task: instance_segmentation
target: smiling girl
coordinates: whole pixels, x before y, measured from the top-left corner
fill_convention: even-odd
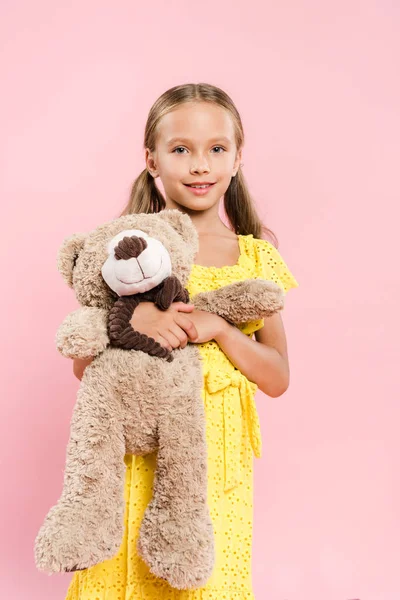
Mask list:
[[[156,453],[145,456],[126,455],[125,511],[125,532],[119,553],[110,560],[74,574],[65,600],[253,600],[251,568],[253,521],[253,457],[261,454],[260,427],[254,397],[257,387],[273,399],[283,394],[289,386],[289,364],[286,338],[281,314],[277,313],[267,319],[235,327],[218,316],[178,302],[164,312],[148,302],[139,304],[131,321],[133,328],[152,337],[169,349],[184,347],[188,342],[198,344],[203,362],[204,383],[203,387],[208,455],[208,501],[215,534],[216,559],[213,574],[205,586],[195,590],[175,590],[165,581],[155,577],[138,555],[136,547],[141,521],[152,492]],[[144,140],[146,166],[134,183],[129,201],[122,214],[158,212],[165,208],[175,208],[190,216],[199,234],[199,249],[187,286],[190,296],[202,291],[214,290],[233,282],[258,277],[275,281],[285,291],[299,285],[274,245],[262,238],[263,231],[274,238],[272,232],[262,225],[254,206],[241,169],[244,134],[240,116],[230,97],[222,89],[205,83],[180,85],[166,91],[153,105],[147,119]],[[74,373],[80,378],[89,361],[74,360]],[[230,226],[226,226],[218,215],[221,198]],[[164,189],[163,194],[155,183],[158,177]]]

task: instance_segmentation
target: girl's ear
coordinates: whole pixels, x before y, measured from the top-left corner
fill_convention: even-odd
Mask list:
[[[57,259],[57,267],[63,278],[69,287],[73,288],[73,271],[78,257],[84,245],[87,234],[83,233],[77,233],[65,238],[58,252]]]
[[[188,243],[192,248],[195,255],[198,251],[198,233],[192,221],[188,215],[176,209],[164,209],[155,214],[163,219],[176,230],[186,243]]]

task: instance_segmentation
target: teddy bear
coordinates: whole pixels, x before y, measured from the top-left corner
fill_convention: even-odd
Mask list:
[[[212,573],[215,559],[213,528],[207,504],[207,456],[204,407],[201,394],[203,379],[201,357],[195,343],[169,351],[150,338],[131,329],[130,318],[139,301],[151,300],[164,311],[175,300],[190,301],[186,286],[198,248],[198,234],[189,216],[176,209],[165,209],[159,212],[124,215],[99,226],[91,232],[74,234],[64,240],[58,252],[57,267],[66,282],[73,289],[81,306],[66,317],[56,332],[56,345],[61,355],[71,358],[96,357],[84,371],[71,419],[62,493],[58,501],[49,511],[36,537],[34,550],[37,569],[51,574],[84,569],[116,556],[123,538],[125,502],[124,498],[125,454],[144,455],[157,451],[152,498],[144,513],[137,542],[138,551],[152,573],[178,589],[192,589],[205,585]],[[190,299],[196,308],[218,314],[235,326],[270,316],[284,307],[284,292],[276,283],[258,278],[235,282],[216,290],[200,293]]]

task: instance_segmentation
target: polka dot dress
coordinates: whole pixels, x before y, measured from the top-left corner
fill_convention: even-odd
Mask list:
[[[141,458],[126,454],[125,497],[126,503],[124,537],[118,553],[115,557],[73,575],[65,600],[253,600],[251,563],[253,515],[253,456],[261,457],[261,444],[260,427],[254,397],[257,386],[236,369],[215,342],[211,341],[198,346],[203,362],[204,383],[202,393],[206,415],[206,434],[208,454],[208,501],[215,534],[216,559],[213,573],[205,586],[194,590],[176,590],[152,574],[137,553],[136,544],[144,511],[152,496],[153,479],[156,462],[156,452]],[[276,281],[285,292],[298,284],[275,247],[267,241],[248,236],[239,236],[240,255],[236,265],[218,268],[194,265],[187,286],[190,296],[202,291],[214,290],[233,282],[255,277]],[[261,320],[241,327],[242,332],[251,337],[265,322]]]

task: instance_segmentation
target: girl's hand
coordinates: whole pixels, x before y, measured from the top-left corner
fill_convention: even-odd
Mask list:
[[[221,317],[215,314],[205,311],[194,309],[188,317],[195,327],[197,331],[197,337],[191,338],[190,341],[198,344],[207,342],[211,340],[215,340],[224,332],[228,325],[228,323]]]
[[[183,348],[187,345],[188,339],[191,341],[198,336],[196,328],[189,317],[189,315],[194,309],[194,305],[181,302],[175,302],[165,311],[160,310],[153,302],[142,302],[136,308],[130,321],[131,326],[137,331],[155,339],[161,345],[170,351],[174,348],[180,347]]]

